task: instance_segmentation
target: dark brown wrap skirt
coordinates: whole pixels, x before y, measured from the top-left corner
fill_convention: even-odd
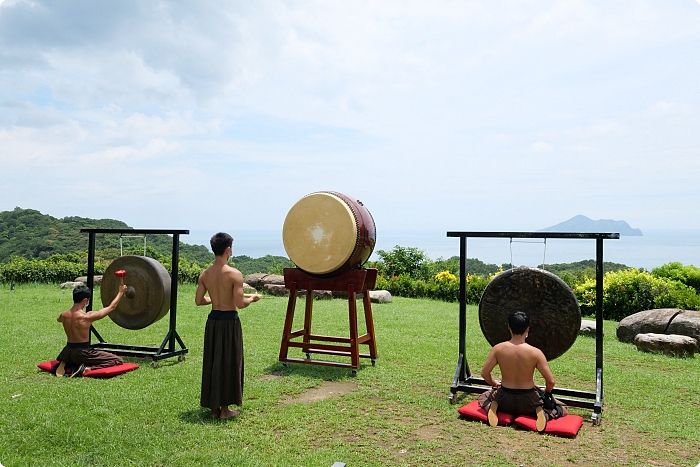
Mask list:
[[[478,398],[479,404],[484,410],[488,411],[492,401],[498,401],[498,411],[504,412],[514,415],[520,415],[535,416],[537,406],[543,406],[542,392],[539,388],[525,389],[511,389],[500,386],[497,388],[493,388],[481,394]],[[548,419],[553,419],[559,416],[556,409],[551,410],[545,410]],[[565,403],[555,399],[556,404],[562,407],[562,417],[568,413]]]
[[[83,343],[67,343],[57,358],[57,360],[65,362],[70,366],[78,366],[84,363],[91,370],[119,365],[123,363],[122,358],[111,353],[91,348],[88,341]]]
[[[242,406],[244,367],[242,330],[237,311],[226,311],[212,310],[208,317],[205,328],[201,394],[200,399],[200,405],[213,410],[225,406],[233,404]]]

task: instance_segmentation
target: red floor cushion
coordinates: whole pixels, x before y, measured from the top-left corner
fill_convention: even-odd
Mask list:
[[[458,412],[462,415],[468,418],[485,422],[488,420],[488,415],[487,411],[480,407],[477,400],[474,400],[459,408]],[[498,411],[497,410],[498,421],[498,425],[508,425],[512,423],[515,418],[513,415]]]
[[[139,368],[139,365],[132,363],[122,363],[124,364],[88,371],[83,374],[84,377],[105,378],[116,376],[127,372]],[[39,364],[37,368],[50,372],[55,364],[58,363],[58,360],[44,362]]]
[[[560,418],[549,420],[543,433],[567,437],[575,437],[577,434],[583,423],[583,419],[581,416],[569,414]],[[520,427],[531,430],[536,431],[536,418],[529,416],[519,416],[515,419],[515,423]]]

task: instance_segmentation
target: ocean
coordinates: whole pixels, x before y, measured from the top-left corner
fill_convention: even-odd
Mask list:
[[[647,270],[674,261],[700,267],[700,230],[681,230],[660,229],[656,230],[643,230],[643,236],[622,236],[617,240],[604,240],[604,260]],[[498,265],[509,263],[517,265],[534,266],[541,264],[569,263],[589,259],[595,259],[596,246],[593,240],[548,239],[546,243],[541,239],[504,239],[468,238],[467,243],[467,257]],[[417,230],[378,230],[377,243],[370,260],[379,259],[378,250],[390,251],[397,245],[404,247],[414,247],[424,251],[430,259],[448,258],[459,255],[459,239],[446,237],[446,231]],[[281,230],[231,230],[227,231],[234,237],[233,256],[245,255],[255,258],[268,255],[288,256],[284,249]],[[204,230],[191,230],[189,235],[184,235],[180,238],[184,243],[209,246],[209,238],[216,232]]]

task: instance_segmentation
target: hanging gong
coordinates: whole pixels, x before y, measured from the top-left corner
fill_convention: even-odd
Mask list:
[[[101,286],[101,298],[103,306],[108,306],[116,296],[121,282],[119,278],[114,275],[116,271],[123,270],[127,272],[123,278],[124,284],[128,287],[125,295],[120,301],[115,310],[108,315],[116,324],[123,328],[135,330],[145,328],[165,316],[169,310],[171,295],[171,277],[163,265],[154,259],[145,256],[127,255],[119,258],[112,262],[105,271]]]
[[[579,333],[581,322],[581,312],[575,295],[568,285],[557,276],[547,271],[535,268],[521,267],[505,271],[494,278],[485,289],[479,302],[479,320],[482,331],[487,340],[492,346],[510,339],[507,320],[509,314],[515,311],[523,311],[530,316],[530,330],[526,342],[540,349],[548,360],[552,360],[564,354],[574,343]]]

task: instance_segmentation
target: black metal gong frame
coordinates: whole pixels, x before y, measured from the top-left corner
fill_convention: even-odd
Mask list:
[[[596,388],[595,392],[555,387],[552,392],[562,401],[571,406],[594,410],[591,416],[595,424],[599,424],[601,420],[603,400],[603,307],[602,303],[603,291],[603,239],[619,239],[619,233],[586,233],[564,232],[471,232],[447,231],[447,237],[456,237],[460,239],[460,285],[459,308],[459,356],[453,383],[450,389],[449,401],[455,404],[458,391],[480,394],[491,388],[483,379],[472,375],[466,357],[466,284],[464,280],[466,276],[466,266],[467,238],[471,237],[492,238],[518,238],[553,239],[596,239]]]
[[[176,330],[178,273],[179,273],[179,239],[181,234],[189,234],[189,230],[136,229],[110,229],[86,228],[79,231],[89,233],[88,262],[87,285],[93,291],[94,279],[94,269],[96,234],[165,234],[172,235],[173,243],[172,249],[171,282],[169,330],[162,343],[159,347],[107,343],[92,325],[90,329],[92,333],[99,342],[91,344],[92,348],[107,350],[117,355],[152,359],[151,367],[158,367],[158,360],[178,356],[179,361],[184,360],[184,355],[189,352]],[[93,297],[86,310],[91,312],[94,299],[94,290]],[[176,348],[176,341],[181,348]]]

